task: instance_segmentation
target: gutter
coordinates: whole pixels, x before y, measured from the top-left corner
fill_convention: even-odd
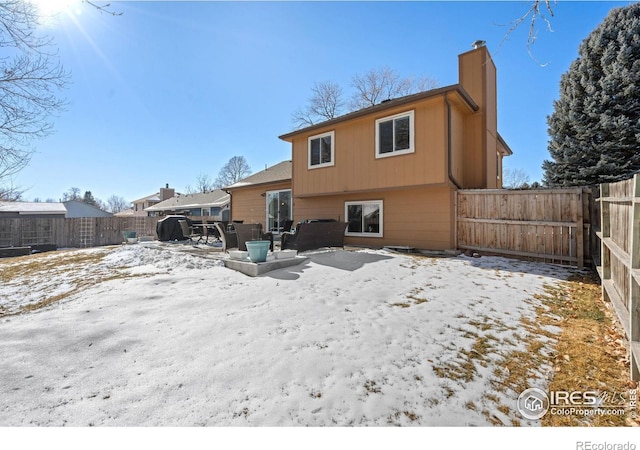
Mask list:
[[[443,92],[443,98],[447,106],[447,139],[446,143],[447,147],[447,165],[448,177],[450,181],[454,184],[457,189],[462,189],[461,185],[456,179],[453,175],[452,170],[452,153],[451,144],[452,140],[451,117],[451,105],[449,101],[447,96],[447,92]]]

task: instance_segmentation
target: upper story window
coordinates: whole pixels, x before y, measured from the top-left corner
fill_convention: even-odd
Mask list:
[[[309,137],[308,142],[308,168],[316,168],[330,166],[334,166],[334,139],[335,141],[334,131],[333,131]]]
[[[398,155],[399,154],[414,153],[414,110],[402,113],[376,120],[376,158]]]

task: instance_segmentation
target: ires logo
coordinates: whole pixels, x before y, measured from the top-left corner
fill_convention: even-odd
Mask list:
[[[613,392],[601,392],[593,390],[583,391],[550,391],[548,394],[540,388],[529,388],[521,393],[517,402],[517,409],[524,418],[532,420],[540,419],[549,412],[553,415],[574,415],[581,416],[604,415],[624,415],[628,409],[633,413],[635,408],[628,408],[628,399],[634,399],[634,390],[631,391],[631,395],[628,397],[621,393]]]
[[[595,391],[574,391],[570,392],[566,391],[551,391],[549,394],[549,402],[551,407],[578,406],[597,406],[602,403],[599,392]]]

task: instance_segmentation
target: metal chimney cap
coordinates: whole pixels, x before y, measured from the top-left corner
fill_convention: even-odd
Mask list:
[[[476,40],[472,45],[473,48],[476,49],[477,49],[486,45],[486,41],[482,40]]]

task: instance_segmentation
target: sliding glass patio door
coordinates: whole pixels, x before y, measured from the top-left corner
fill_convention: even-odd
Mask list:
[[[292,220],[292,211],[291,190],[283,190],[281,191],[270,191],[266,193],[267,229],[274,233],[279,233],[283,231],[290,231],[282,229],[286,221]]]

